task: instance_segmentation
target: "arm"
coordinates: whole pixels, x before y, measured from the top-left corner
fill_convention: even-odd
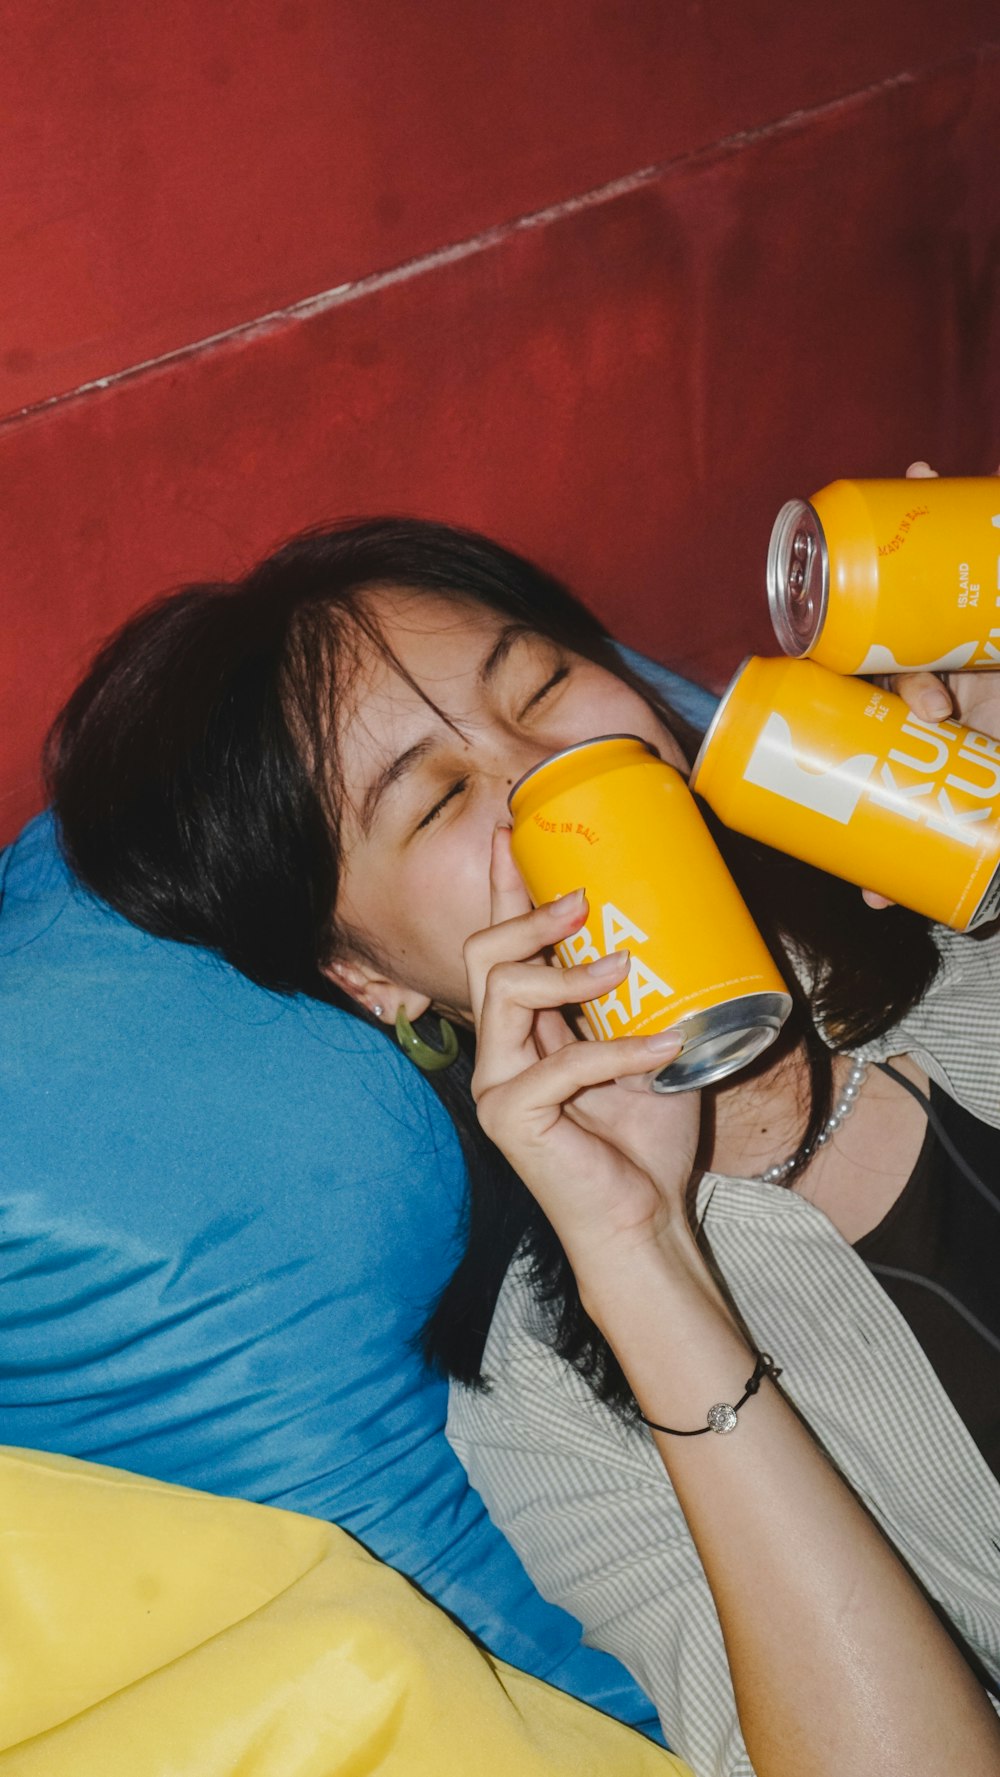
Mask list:
[[[488,1393],[453,1386],[447,1432],[493,1519],[515,1547],[543,1595],[582,1620],[588,1640],[614,1654],[631,1672],[655,1702],[668,1744],[681,1753],[701,1777],[750,1777],[751,1768],[740,1730],[721,1629],[705,1576],[676,1497],[648,1436],[623,1425],[597,1401],[583,1380],[553,1352],[539,1323],[526,1274],[516,1263],[506,1280],[490,1330],[483,1366],[491,1384]]]
[[[885,1775],[938,1764],[977,1777],[995,1774],[1000,1756],[1000,1731],[973,1674],[876,1527],[773,1386],[765,1382],[730,1436],[670,1437],[656,1433],[657,1446],[694,1538],[721,1621],[744,1738],[759,1777],[841,1777],[845,1769],[876,1768]],[[629,1039],[610,1045],[575,1043],[554,1010],[609,988],[596,963],[577,979],[529,960],[574,929],[587,910],[569,903],[529,912],[502,836],[494,854],[493,927],[471,941],[466,953],[481,1042],[475,1084],[482,1122],[529,1185],[563,1240],[587,1310],[611,1343],[647,1416],[683,1429],[701,1425],[709,1403],[739,1398],[754,1362],[696,1247],[683,1206],[699,1133],[694,1094],[662,1099],[628,1092],[611,1077],[648,1071],[654,1054],[649,1040]]]

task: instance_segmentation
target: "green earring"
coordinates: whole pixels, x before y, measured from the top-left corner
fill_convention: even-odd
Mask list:
[[[439,1019],[442,1048],[438,1049],[425,1041],[415,1031],[402,1006],[400,1006],[395,1019],[395,1034],[400,1047],[420,1070],[428,1073],[445,1069],[455,1061],[459,1051],[458,1040],[453,1026],[443,1017]]]

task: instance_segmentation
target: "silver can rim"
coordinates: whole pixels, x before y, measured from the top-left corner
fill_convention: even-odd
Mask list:
[[[743,1069],[776,1040],[792,1008],[792,998],[789,993],[770,990],[737,996],[700,1011],[693,1012],[678,1020],[675,1028],[689,1038],[679,1056],[649,1076],[649,1087],[655,1093],[664,1095],[700,1089]],[[729,1037],[734,1046],[720,1051],[719,1046]]]
[[[1000,865],[998,865],[985,888],[967,924],[963,929],[967,932],[1000,917]]]
[[[774,522],[768,548],[766,574],[768,606],[776,638],[784,653],[795,659],[807,654],[821,633],[826,618],[829,599],[829,565],[825,534],[818,514],[809,500],[793,499],[784,503]],[[796,533],[803,528],[809,529],[820,558],[820,582],[815,616],[811,629],[804,639],[794,632],[787,610],[791,544]]]
[[[625,732],[595,736],[557,751],[540,760],[517,780],[508,793],[507,806],[512,813],[512,801],[525,784],[538,773],[552,764],[575,753],[606,742],[625,740],[633,741],[661,763],[667,764],[652,743],[637,735]]]

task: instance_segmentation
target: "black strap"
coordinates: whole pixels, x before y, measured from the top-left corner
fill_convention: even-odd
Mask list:
[[[929,1124],[941,1146],[961,1173],[986,1200],[994,1211],[1000,1213],[1000,1207],[994,1194],[984,1183],[959,1150],[946,1129],[929,1096],[903,1074],[887,1062],[876,1063],[879,1070],[902,1086],[925,1110]]]
[[[730,1410],[735,1414],[745,1405],[749,1398],[757,1393],[765,1376],[775,1380],[782,1374],[781,1369],[775,1365],[773,1359],[767,1353],[758,1353],[754,1370],[746,1384],[744,1393],[737,1402],[733,1404]],[[649,1419],[640,1412],[641,1421],[651,1428],[672,1436],[687,1437],[702,1435],[716,1429],[710,1422],[703,1426],[692,1430],[680,1430],[663,1425]]]

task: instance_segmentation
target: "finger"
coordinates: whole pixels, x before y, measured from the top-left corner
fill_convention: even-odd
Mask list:
[[[500,822],[494,830],[491,852],[490,881],[491,911],[491,924],[495,925],[529,911],[532,903],[511,853],[511,828]]]
[[[479,1091],[513,1077],[524,1070],[526,1048],[532,1041],[537,1012],[593,999],[619,985],[627,974],[631,961],[628,951],[619,951],[569,970],[527,962],[499,964],[490,970],[477,1032],[476,1076]]]
[[[560,1011],[548,1009],[536,1013],[534,1030],[537,1048],[542,1056],[550,1054],[579,1040],[570,1025]]]
[[[895,676],[891,681],[891,687],[907,704],[914,713],[928,721],[943,721],[953,714],[953,700],[947,688],[940,678],[930,672],[915,672]]]
[[[682,1049],[682,1040],[676,1029],[640,1038],[625,1038],[595,1042],[579,1041],[541,1059],[511,1080],[476,1090],[476,1076],[472,1084],[483,1129],[512,1157],[520,1139],[529,1139],[551,1126],[554,1117],[571,1098],[588,1089],[652,1071],[669,1063]]]
[[[873,890],[863,889],[862,894],[863,901],[870,907],[876,910],[881,910],[897,904]]]
[[[910,464],[906,471],[906,478],[938,478],[938,472],[932,469],[926,461],[919,460]]]
[[[480,1017],[487,978],[491,968],[503,962],[527,960],[569,938],[585,924],[588,911],[584,890],[576,890],[553,901],[527,911],[505,919],[474,934],[466,940],[463,951],[470,993],[470,1002],[476,1021]]]

